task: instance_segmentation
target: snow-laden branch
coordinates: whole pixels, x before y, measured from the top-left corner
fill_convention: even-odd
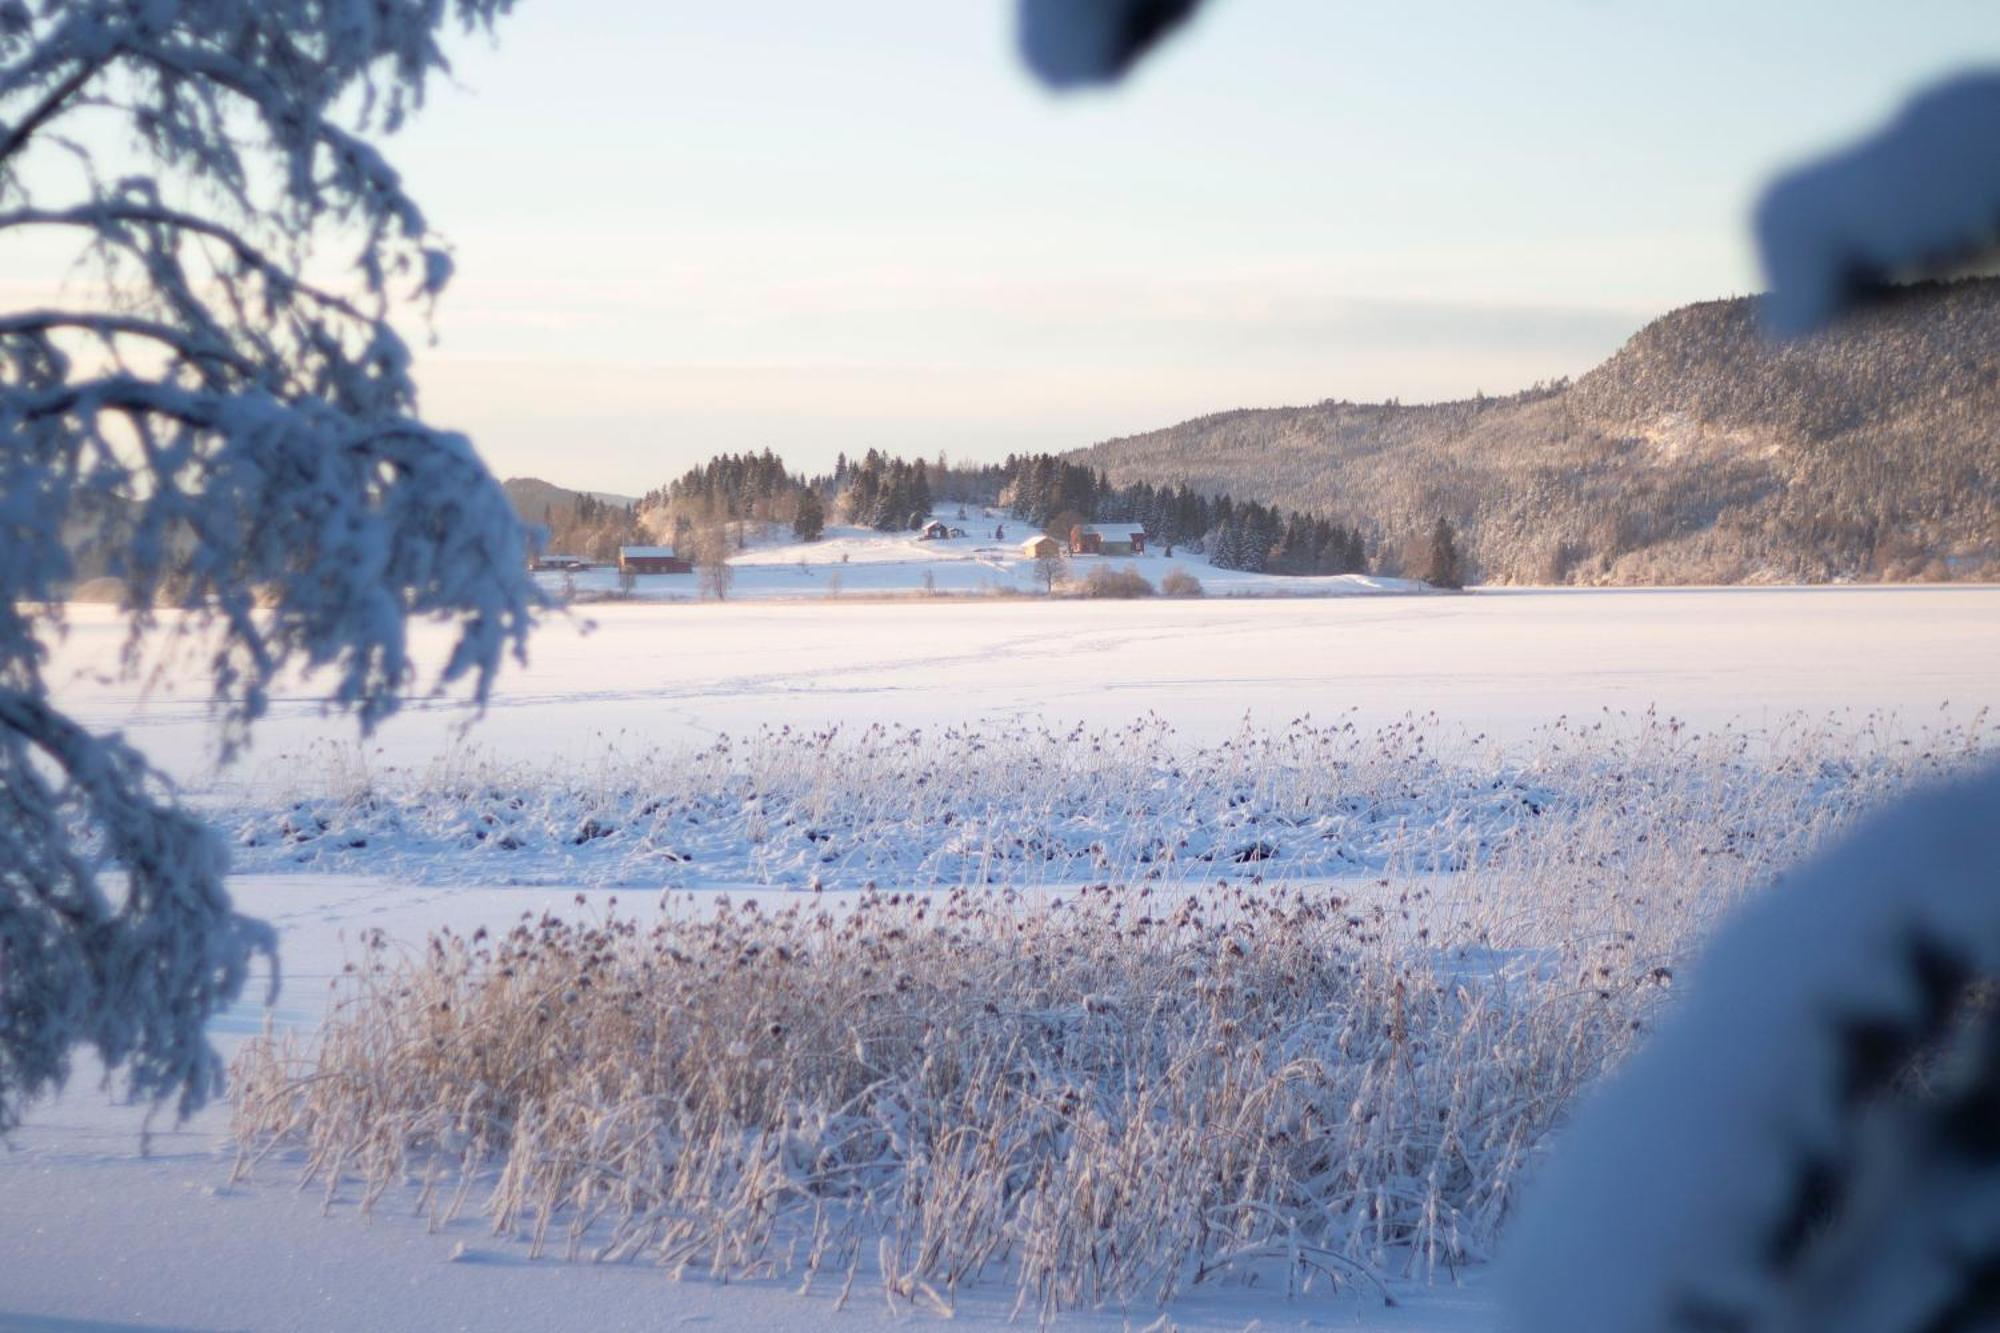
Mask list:
[[[225,629],[215,658],[217,701],[241,725],[263,712],[270,677],[289,665],[337,670],[333,699],[371,725],[393,711],[409,678],[405,623],[412,616],[450,614],[460,618],[463,632],[439,683],[469,675],[482,698],[505,653],[521,649],[536,601],[524,577],[525,541],[505,496],[461,436],[432,430],[411,419],[357,419],[321,404],[290,404],[250,390],[231,393],[182,389],[127,374],[0,397],[0,428],[45,429],[97,443],[95,466],[78,480],[51,473],[43,485],[54,509],[68,508],[83,490],[108,507],[123,498],[122,487],[95,490],[97,479],[118,475],[101,420],[109,413],[153,423],[145,453],[152,493],[129,506],[129,544],[119,571],[136,589],[158,595],[175,581],[177,598],[195,614],[219,616]],[[154,558],[177,543],[186,549],[178,561]]]
[[[1021,0],[1019,38],[1023,56],[1035,74],[1055,89],[1115,82],[1161,39],[1191,17],[1203,0]]]
[[[175,807],[141,756],[121,742],[89,734],[41,699],[0,687],[0,790],[5,792],[0,864],[0,1005],[0,1134],[15,1127],[23,1098],[65,1077],[71,1047],[89,1043],[109,1067],[124,1067],[132,1095],[153,1100],[177,1096],[182,1112],[199,1105],[220,1082],[222,1067],[199,1026],[186,1023],[184,1014],[214,1012],[242,992],[255,953],[271,959],[276,990],[275,937],[269,928],[235,915],[219,885],[225,856],[213,833],[194,816]],[[123,869],[123,889],[108,891],[97,882],[99,857],[112,859]],[[87,825],[97,846],[87,856],[73,837],[77,824]]]
[[[1788,334],[1813,331],[1856,304],[1884,293],[1900,278],[1944,272],[1991,252],[2000,234],[2000,73],[1966,75],[1923,91],[1880,133],[1782,176],[1768,188],[1756,210],[1756,234],[1772,286],[1768,314],[1775,327]]]
[[[1573,1329],[1870,1332],[1991,1326],[2000,1242],[2000,1021],[1991,990],[2000,956],[2000,770],[1893,806],[1748,906],[1715,942],[1689,982],[1688,997],[1626,1071],[1592,1099],[1556,1149],[1518,1229],[1511,1276],[1521,1327],[1560,1333]]]
[[[457,644],[432,686],[460,683],[482,702],[506,656],[520,654],[540,600],[525,572],[526,532],[466,439],[420,420],[410,349],[388,320],[398,300],[436,298],[452,272],[447,253],[373,136],[399,127],[445,62],[438,35],[448,21],[483,29],[511,7],[508,0],[80,0],[39,6],[0,0],[0,242],[28,234],[76,238],[86,280],[60,307],[0,315],[0,1131],[65,1074],[70,1050],[92,1044],[141,1097],[197,1106],[217,1081],[203,1026],[238,993],[268,932],[234,915],[222,888],[223,854],[130,748],[80,729],[53,707],[41,669],[69,587],[85,571],[117,576],[131,624],[130,664],[164,604],[204,643],[227,755],[245,739],[280,671],[328,671],[331,701],[372,728],[416,685],[406,635],[414,616],[454,622]],[[150,160],[123,177],[100,176],[67,121],[108,120]],[[352,278],[306,282],[309,265]]]
[[[115,346],[119,339],[140,339],[163,348],[194,364],[216,363],[240,374],[255,375],[256,363],[237,354],[226,344],[162,321],[115,314],[57,310],[35,310],[13,315],[0,315],[0,341],[12,336],[38,338],[66,330],[88,333],[107,346]]]
[[[21,151],[40,128],[58,115],[63,109],[105,66],[106,57],[79,60],[71,73],[44,94],[40,101],[0,136],[0,165],[4,163]]]
[[[268,281],[279,294],[306,299],[357,322],[365,322],[372,318],[349,300],[304,280],[232,228],[193,214],[158,204],[157,197],[144,182],[125,182],[124,191],[63,210],[30,208],[0,212],[0,232],[38,226],[80,229],[93,233],[100,243],[137,249],[142,237],[152,239],[179,234],[197,236],[222,243],[243,272]]]

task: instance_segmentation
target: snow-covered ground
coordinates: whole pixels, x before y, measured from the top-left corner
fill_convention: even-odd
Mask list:
[[[968,533],[967,537],[921,540],[915,532],[884,533],[870,528],[831,525],[817,543],[796,542],[788,534],[750,537],[747,548],[730,557],[734,577],[727,596],[734,599],[865,598],[872,597],[1041,595],[1045,589],[1034,560],[1023,554],[1023,543],[1038,531],[1002,514],[984,516],[975,508],[962,520],[951,509],[937,514],[937,520]],[[1297,577],[1214,568],[1205,558],[1178,549],[1171,560],[1158,550],[1136,557],[1081,556],[1061,561],[1059,579],[1082,578],[1092,567],[1134,568],[1156,587],[1173,570],[1198,578],[1206,597],[1339,597],[1426,592],[1417,581],[1365,575]],[[552,593],[573,595],[582,601],[623,593],[640,601],[688,601],[702,596],[698,574],[640,576],[625,590],[615,568],[601,567],[567,575],[546,572],[537,578]]]
[[[1650,707],[1701,726],[1766,723],[1781,713],[1894,710],[1918,720],[1947,702],[1963,712],[2000,705],[2000,587],[1487,591],[1452,597],[1094,602],[1016,600],[590,607],[541,628],[526,668],[511,668],[464,742],[493,757],[592,764],[605,753],[747,735],[759,726],[1036,724],[1112,726],[1155,712],[1192,740],[1219,741],[1245,723],[1280,728],[1296,716],[1351,717],[1368,726],[1429,712],[1451,730],[1516,738],[1555,719]],[[78,606],[49,671],[67,706],[94,728],[121,728],[161,765],[199,788],[211,783],[204,687],[184,670],[121,680],[114,672],[125,630],[109,608]],[[328,716],[309,681],[281,689],[237,780],[261,790],[318,778],[329,762],[315,744],[353,738],[352,725]],[[426,765],[455,744],[474,715],[461,701],[418,702],[380,730],[361,755],[369,764]],[[420,661],[441,661],[443,636],[420,629],[415,646]]]
[[[360,932],[379,928],[405,948],[443,924],[465,932],[614,891],[577,884],[678,884],[679,862],[645,879],[611,837],[519,849],[537,858],[526,874],[506,856],[457,852],[446,809],[403,815],[406,837],[297,859],[281,825],[291,802],[445,776],[570,773],[586,781],[661,762],[661,786],[710,801],[727,782],[697,782],[685,756],[748,743],[757,727],[838,728],[850,744],[881,723],[882,747],[919,730],[936,759],[943,728],[974,736],[1121,727],[1151,711],[1172,722],[1175,750],[1213,769],[1243,749],[1237,736],[1281,736],[1297,716],[1368,732],[1409,715],[1437,715],[1399,734],[1442,749],[1435,772],[1473,772],[1563,714],[1585,731],[1617,709],[1624,729],[1648,706],[1702,726],[1768,727],[1781,713],[1836,714],[1835,728],[1915,729],[1946,717],[1981,735],[1980,711],[2000,704],[2000,588],[1476,593],[1465,597],[1111,603],[1016,600],[590,607],[591,633],[557,621],[537,638],[532,664],[505,677],[483,720],[450,700],[412,709],[363,747],[306,684],[282,692],[256,749],[238,771],[212,773],[201,694],[174,668],[146,687],[111,673],[123,631],[105,610],[77,607],[54,669],[66,704],[94,726],[119,728],[188,785],[257,869],[232,883],[243,908],[279,927],[287,978],[272,1021],[310,1030]],[[138,1117],[112,1105],[86,1074],[57,1103],[39,1109],[0,1163],[0,1328],[629,1327],[905,1324],[913,1314],[858,1299],[839,1313],[781,1281],[671,1283],[650,1268],[539,1261],[468,1222],[437,1235],[389,1209],[368,1222],[286,1190],[282,1168],[229,1185],[222,1110],[155,1135],[153,1158],[139,1159]],[[1575,783],[1492,794],[1461,781],[1400,805],[1320,806],[1253,838],[1231,793],[1174,778],[1166,790],[1190,800],[1151,819],[1218,857],[1224,874],[1335,875],[1342,838],[1372,875],[1388,864],[1368,840],[1383,821],[1448,823],[1434,850],[1505,838],[1528,800],[1573,800]],[[1356,1294],[1298,1304],[1259,1288],[1198,1289],[1169,1310],[1171,1326],[1387,1328],[1429,1333],[1494,1325],[1485,1275],[1464,1286],[1404,1287],[1395,1310]],[[745,855],[715,860],[709,888],[808,869],[781,833],[754,844],[740,834],[766,815],[739,800],[721,837]],[[1101,771],[1129,786],[1085,783],[1060,799],[1105,822],[1139,778],[1108,761]],[[1062,868],[1035,871],[1052,882],[1093,874],[1091,838],[1069,828]],[[917,839],[909,865],[884,856],[881,871],[909,875],[963,853]],[[261,1006],[247,1003],[216,1024],[217,1041],[232,1047],[263,1021]],[[1011,1290],[962,1297],[960,1322],[1005,1318]],[[1082,1327],[1146,1327],[1159,1312],[1141,1309],[1075,1317]],[[359,837],[381,838],[380,809],[343,806]],[[1249,813],[1286,799],[1283,767],[1275,772]],[[1238,834],[1278,854],[1237,864]],[[914,800],[902,815],[924,830],[927,806]],[[420,655],[435,662],[444,645],[425,633]],[[981,774],[985,801],[999,803],[997,780]],[[661,846],[693,834],[671,824]]]
[[[793,1280],[671,1280],[651,1263],[597,1265],[527,1257],[525,1244],[496,1238],[475,1214],[433,1234],[421,1218],[387,1205],[362,1220],[350,1189],[329,1208],[319,1188],[295,1189],[295,1166],[266,1162],[235,1182],[226,1106],[214,1106],[183,1126],[156,1124],[149,1157],[139,1156],[142,1115],[111,1103],[82,1070],[67,1094],[35,1113],[0,1160],[0,1330],[73,1333],[125,1330],[588,1329],[591,1333],[681,1327],[731,1331],[810,1326],[852,1331],[942,1325],[919,1307],[888,1307],[877,1288],[835,1311],[832,1285],[801,1298]],[[505,925],[523,914],[601,912],[614,893],[547,888],[413,889],[403,882],[363,876],[252,875],[231,884],[240,907],[278,927],[285,970],[284,993],[268,1016],[278,1027],[311,1028],[325,1010],[330,985],[359,953],[362,932],[380,930],[396,941],[419,942],[440,926]],[[1234,1286],[1197,1289],[1163,1313],[1147,1307],[1066,1315],[1060,1325],[1090,1330],[1295,1328],[1464,1333],[1491,1327],[1490,1283],[1482,1271],[1457,1284],[1396,1283],[1394,1308],[1359,1292],[1292,1302],[1280,1292]],[[961,1293],[955,1323],[994,1327],[1010,1321],[1014,1290],[998,1282]],[[260,992],[214,1024],[215,1041],[227,1055],[266,1021]]]

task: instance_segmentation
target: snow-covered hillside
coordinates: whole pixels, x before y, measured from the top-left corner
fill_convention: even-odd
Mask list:
[[[779,599],[937,595],[1040,595],[1046,590],[1035,561],[1022,548],[1039,531],[1000,512],[973,508],[961,519],[956,508],[938,512],[935,520],[968,535],[924,541],[914,532],[886,533],[865,527],[829,526],[820,541],[799,543],[787,530],[746,531],[744,548],[732,554],[729,599]],[[1158,551],[1135,557],[1063,557],[1057,581],[1081,579],[1095,566],[1135,570],[1157,589],[1170,572],[1177,570],[1198,580],[1206,596],[1346,596],[1427,591],[1419,581],[1363,575],[1296,577],[1215,568],[1206,558],[1177,549],[1170,560]],[[699,574],[641,575],[626,590],[615,568],[601,567],[572,574],[544,573],[537,577],[552,592],[586,601],[623,594],[645,601],[695,600],[703,595]]]

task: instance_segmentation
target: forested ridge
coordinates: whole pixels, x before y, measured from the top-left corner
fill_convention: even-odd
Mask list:
[[[1589,374],[1507,396],[1418,405],[1326,401],[1311,406],[1229,411],[1098,444],[1068,457],[1121,483],[1137,481],[1288,503],[1357,528],[1390,567],[1443,517],[1458,531],[1472,576],[1498,582],[1647,584],[1996,577],[2000,563],[2000,279],[1922,285],[1826,334],[1782,344],[1761,329],[1754,297],[1698,303],[1656,319]]]
[[[871,449],[853,460],[842,453],[830,473],[811,476],[789,472],[782,458],[769,452],[716,456],[638,500],[635,521],[676,546],[691,546],[701,532],[722,526],[739,546],[753,527],[789,526],[799,539],[816,540],[828,519],[892,533],[919,529],[935,512],[970,528],[986,527],[1000,540],[1012,519],[1018,537],[1038,529],[1065,536],[1076,525],[1101,522],[1142,524],[1157,549],[1183,546],[1221,568],[1306,575],[1365,572],[1374,559],[1359,529],[1310,512],[1138,480],[1115,483],[1103,473],[1050,454],[1008,456],[1002,463],[954,465],[946,458],[908,460]]]

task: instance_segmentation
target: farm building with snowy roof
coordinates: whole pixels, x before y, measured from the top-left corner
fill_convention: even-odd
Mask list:
[[[1073,526],[1070,536],[1070,553],[1081,555],[1132,556],[1145,554],[1147,534],[1141,524],[1089,524]]]
[[[621,574],[645,575],[650,574],[684,574],[692,572],[692,562],[678,556],[673,547],[655,546],[620,546],[618,556],[618,566]]]

